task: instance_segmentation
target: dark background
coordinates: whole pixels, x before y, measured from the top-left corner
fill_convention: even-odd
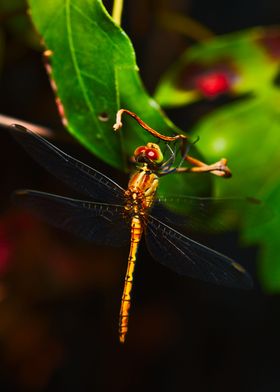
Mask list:
[[[30,215],[11,207],[10,194],[17,188],[30,188],[68,195],[74,194],[38,166],[12,139],[3,126],[0,133],[1,149],[0,286],[0,391],[141,391],[145,390],[166,391],[254,391],[275,392],[280,390],[279,360],[280,340],[280,297],[263,292],[258,282],[255,260],[259,248],[240,248],[237,233],[204,239],[215,248],[236,259],[248,268],[256,282],[254,291],[241,291],[226,289],[180,277],[153,261],[143,244],[138,255],[129,332],[126,344],[122,347],[118,341],[117,329],[119,308],[126,265],[127,249],[113,250],[95,247],[40,222]],[[280,22],[280,4],[278,0],[196,1],[161,1],[135,0],[125,2],[123,25],[133,42],[144,83],[152,94],[160,76],[193,41],[187,37],[166,29],[158,21],[158,13],[167,9],[184,13],[199,21],[218,35],[259,25],[272,25]],[[65,133],[59,119],[39,50],[29,45],[9,28],[7,18],[1,17],[5,46],[0,85],[0,113],[51,127],[56,131],[56,144],[80,159],[103,171],[125,186],[127,178],[94,158]],[[169,115],[175,123],[185,128],[194,121],[194,113],[209,110],[203,102],[188,108],[170,111]],[[211,110],[215,108],[216,103],[211,103]]]

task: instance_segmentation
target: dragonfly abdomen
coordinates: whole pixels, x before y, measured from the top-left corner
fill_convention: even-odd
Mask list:
[[[121,305],[119,321],[119,334],[120,342],[124,343],[128,328],[128,323],[131,300],[131,293],[133,282],[133,276],[136,260],[136,256],[138,248],[147,219],[148,211],[151,207],[154,201],[156,191],[158,184],[158,178],[156,174],[149,169],[145,163],[132,177],[129,182],[127,191],[125,193],[126,202],[125,205],[125,210],[127,215],[131,221],[131,237],[129,257]]]
[[[143,227],[140,216],[137,215],[132,218],[131,223],[131,235],[130,250],[128,260],[127,272],[126,272],[124,288],[122,298],[119,320],[119,334],[120,342],[123,343],[125,342],[125,338],[128,330],[128,324],[129,316],[131,301],[131,294],[133,283],[133,275],[135,267],[136,259],[137,252],[142,235],[143,231]]]

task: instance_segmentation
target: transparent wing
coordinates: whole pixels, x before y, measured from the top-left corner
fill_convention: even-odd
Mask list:
[[[229,198],[200,197],[184,196],[176,196],[166,197],[162,196],[157,199],[152,210],[152,215],[158,218],[166,224],[183,229],[189,229],[193,232],[200,232],[217,233],[221,231],[231,229],[239,223],[240,217],[253,217],[254,221],[264,222],[270,218],[269,210],[265,207],[260,200],[252,198],[241,197]]]
[[[123,194],[124,190],[117,184],[109,178],[96,170],[68,155],[37,134],[20,125],[15,124],[10,127],[12,136],[36,161],[52,174],[59,178],[74,189],[99,201],[104,201],[110,203],[118,203],[123,201]]]
[[[51,194],[29,190],[16,191],[13,195],[13,199],[17,205],[28,209],[40,218],[50,224],[79,236],[89,241],[93,241],[98,244],[114,246],[121,246],[127,244],[130,238],[130,228],[123,218],[123,206],[117,205],[105,204],[73,199]]]
[[[148,249],[154,258],[162,264],[170,268],[179,274],[229,287],[242,288],[248,289],[252,287],[252,280],[249,274],[245,271],[243,267],[229,258],[207,247],[196,242],[161,222],[154,217],[150,216],[146,230],[146,240]]]

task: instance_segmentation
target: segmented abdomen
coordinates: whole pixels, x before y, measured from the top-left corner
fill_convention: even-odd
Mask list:
[[[131,237],[130,250],[128,260],[127,272],[126,272],[124,288],[122,297],[120,313],[119,320],[119,334],[120,342],[124,343],[125,339],[128,329],[128,324],[130,307],[131,301],[131,293],[133,282],[133,274],[135,266],[136,260],[136,256],[140,240],[142,235],[143,229],[141,221],[138,215],[132,218],[131,225]]]

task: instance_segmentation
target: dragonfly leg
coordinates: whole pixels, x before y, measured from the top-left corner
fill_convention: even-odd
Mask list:
[[[123,126],[121,119],[123,114],[125,113],[135,119],[141,127],[158,139],[163,141],[170,142],[180,141],[182,154],[182,159],[179,165],[175,170],[169,164],[170,160],[166,161],[168,162],[166,166],[162,168],[161,176],[174,172],[180,173],[185,172],[192,172],[201,173],[210,172],[215,175],[222,177],[227,178],[231,177],[231,172],[227,165],[227,160],[223,158],[214,164],[208,165],[201,161],[188,155],[188,149],[190,148],[190,144],[187,143],[187,136],[178,134],[174,136],[167,136],[163,135],[157,131],[152,128],[143,121],[134,113],[126,109],[120,109],[117,113],[116,118],[116,122],[113,127],[114,130],[117,131]],[[181,165],[184,161],[186,161],[195,167],[182,168]]]
[[[231,172],[227,165],[227,159],[223,158],[218,161],[214,163],[209,165],[195,158],[188,155],[184,159],[195,167],[180,167],[176,169],[176,172],[179,173],[187,172],[200,173],[210,172],[215,175],[227,178],[231,177]]]

